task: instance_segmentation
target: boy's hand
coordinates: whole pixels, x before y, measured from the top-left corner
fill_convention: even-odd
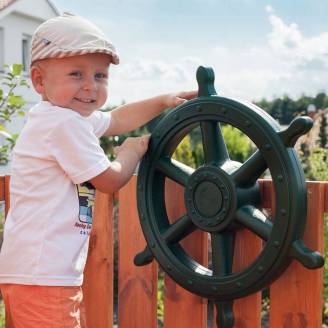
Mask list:
[[[136,137],[128,137],[121,145],[114,148],[114,152],[117,157],[120,153],[121,153],[126,151],[131,153],[135,153],[136,154],[138,159],[141,159],[147,150],[148,148],[149,140],[150,136],[148,135],[144,135],[146,136]]]
[[[166,108],[172,108],[176,107],[181,104],[187,101],[196,97],[198,93],[198,91],[194,90],[192,91],[184,92],[180,92],[178,93],[165,95],[165,100],[164,98]]]

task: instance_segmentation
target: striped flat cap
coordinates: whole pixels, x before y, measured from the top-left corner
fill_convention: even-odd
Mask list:
[[[93,53],[104,53],[109,55],[113,64],[119,64],[119,58],[115,48],[102,31],[89,21],[79,16],[68,13],[64,13],[63,15],[52,18],[46,21],[38,27],[33,36],[31,47],[31,64],[38,60],[49,58],[60,58],[86,54]]]

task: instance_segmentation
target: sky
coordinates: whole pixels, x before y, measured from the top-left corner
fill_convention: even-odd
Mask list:
[[[198,89],[195,74],[198,66],[208,66],[213,68],[215,73],[215,87],[219,95],[255,101],[265,98],[269,100],[286,94],[295,100],[303,94],[312,96],[322,91],[328,93],[328,0],[278,0],[272,1],[248,0],[80,0],[51,0],[60,12],[66,11],[83,16],[102,29],[115,46],[120,56],[120,65],[110,67],[108,105],[118,105],[124,101],[129,102],[146,98],[164,93]]]

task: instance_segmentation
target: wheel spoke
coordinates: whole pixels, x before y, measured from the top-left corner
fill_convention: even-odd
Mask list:
[[[212,265],[213,275],[226,276],[231,273],[232,269],[233,258],[235,237],[235,232],[231,231],[224,231],[226,232],[215,233],[211,233],[212,258]]]
[[[235,171],[232,175],[233,180],[235,181],[236,185],[241,186],[251,185],[255,183],[257,179],[259,179],[262,174],[263,174],[267,167],[267,165],[264,159],[259,150],[257,150],[252,156]]]
[[[163,238],[168,244],[172,244],[178,242],[195,230],[197,226],[195,226],[186,214],[172,224],[163,234]],[[148,245],[147,245],[144,250],[136,255],[134,259],[134,264],[138,266],[148,265],[154,258],[154,257]]]
[[[165,157],[160,158],[157,164],[157,169],[161,171],[163,173],[168,177],[181,185],[186,186],[188,180],[190,176],[194,171],[194,169],[180,162],[170,158],[170,157],[165,156]]]
[[[184,215],[176,221],[163,233],[163,237],[167,243],[174,243],[178,242],[188,235],[196,229],[196,227],[191,220],[187,215]]]
[[[244,226],[253,232],[261,238],[266,241],[268,240],[271,233],[272,228],[273,224],[261,211],[256,208],[252,206],[242,206],[236,213],[236,220]]]
[[[229,159],[229,155],[227,149],[220,127],[219,123],[215,121],[205,121],[201,123],[202,140],[203,142],[204,156],[205,163],[210,164],[215,164],[217,165],[222,163]]]

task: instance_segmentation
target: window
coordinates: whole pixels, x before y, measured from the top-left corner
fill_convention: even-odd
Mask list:
[[[29,71],[30,59],[30,53],[31,37],[26,35],[24,35],[22,41],[22,59],[23,69],[26,73],[27,72]]]

